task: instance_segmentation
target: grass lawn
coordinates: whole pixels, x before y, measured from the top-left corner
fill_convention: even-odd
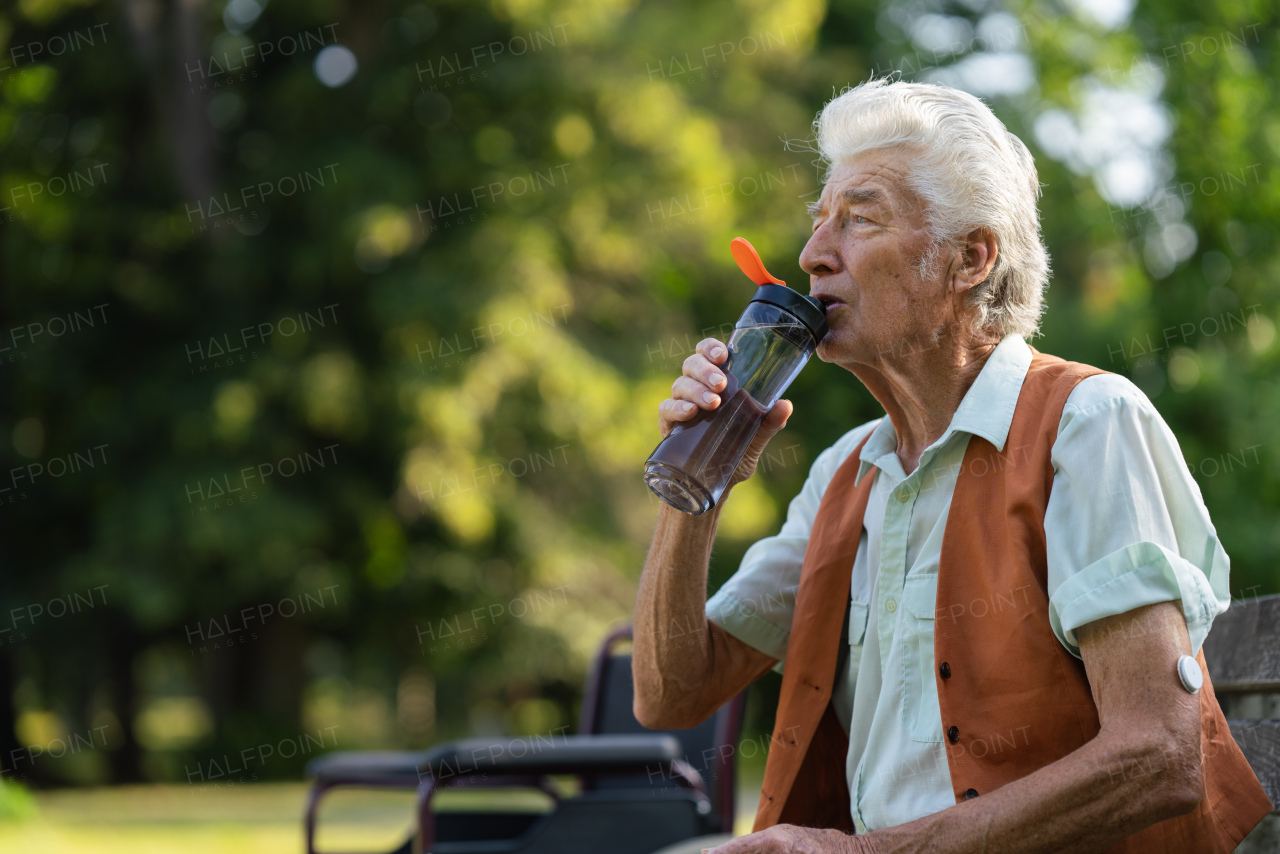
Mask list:
[[[221,786],[156,785],[64,790],[35,793],[35,811],[21,818],[0,818],[0,851],[31,854],[289,854],[303,851],[302,818],[306,787],[303,783],[272,784],[247,783]],[[332,794],[322,814],[320,849],[350,852],[390,852],[407,835],[414,794],[357,790]],[[749,832],[759,792],[759,779],[753,779],[740,786],[737,833]],[[451,804],[465,809],[468,793],[459,793],[464,798]]]
[[[219,787],[167,785],[64,790],[36,793],[37,814],[20,819],[0,821],[0,850],[32,854],[261,854],[302,851],[301,821],[306,785],[298,784],[236,784]],[[323,834],[320,843],[350,851],[388,851],[403,839],[414,794],[354,792],[334,800],[334,809],[326,811],[329,832]]]

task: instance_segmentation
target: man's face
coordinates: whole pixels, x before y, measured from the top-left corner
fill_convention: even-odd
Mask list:
[[[830,330],[817,349],[819,359],[849,367],[855,364],[876,365],[895,354],[928,346],[932,333],[952,320],[952,307],[947,292],[948,253],[943,252],[938,263],[921,278],[917,264],[931,247],[923,202],[907,187],[906,180],[912,162],[910,153],[896,149],[864,153],[837,166],[824,187],[818,203],[812,207],[814,230],[800,257],[800,264],[811,276],[810,294],[826,303]]]

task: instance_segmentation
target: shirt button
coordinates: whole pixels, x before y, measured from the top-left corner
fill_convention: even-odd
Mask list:
[[[979,796],[979,794],[976,789],[970,788],[965,791],[963,796],[966,800],[975,798]]]
[[[951,670],[950,666],[948,662],[943,662],[940,666],[939,670],[941,675],[945,679],[951,678]]]
[[[952,743],[957,743],[959,736],[959,732],[958,727],[953,725],[949,729],[947,734],[949,739]]]
[[[898,501],[904,503],[908,501],[910,497],[910,491],[904,487],[898,490],[895,495]]]
[[[886,603],[886,610],[892,613],[896,611],[897,605],[896,600],[890,598]]]

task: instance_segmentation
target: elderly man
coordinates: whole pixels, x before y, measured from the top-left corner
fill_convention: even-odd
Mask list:
[[[1230,851],[1272,807],[1224,724],[1199,650],[1214,617],[1229,606],[1229,563],[1172,434],[1143,393],[1122,377],[1039,353],[1025,342],[1036,333],[1049,262],[1039,234],[1037,173],[1027,148],[977,98],[946,87],[879,80],[849,90],[827,104],[816,123],[819,147],[830,168],[800,261],[831,325],[816,353],[853,373],[880,402],[887,416],[853,429],[819,455],[779,534],[753,544],[735,576],[706,601],[707,566],[721,506],[696,518],[663,505],[640,585],[635,620],[635,713],[647,727],[692,727],[772,667],[783,671],[783,686],[754,833],[716,848],[717,854],[760,852]],[[727,347],[710,338],[700,343],[659,410],[661,431],[719,405]],[[791,403],[777,403],[733,478],[750,477],[764,447],[792,414]]]

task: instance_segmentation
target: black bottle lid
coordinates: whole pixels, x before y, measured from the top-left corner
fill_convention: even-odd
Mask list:
[[[790,312],[809,330],[816,343],[820,343],[827,333],[829,328],[824,305],[816,299],[799,293],[789,287],[771,284],[759,285],[751,302],[762,302],[776,306]]]

